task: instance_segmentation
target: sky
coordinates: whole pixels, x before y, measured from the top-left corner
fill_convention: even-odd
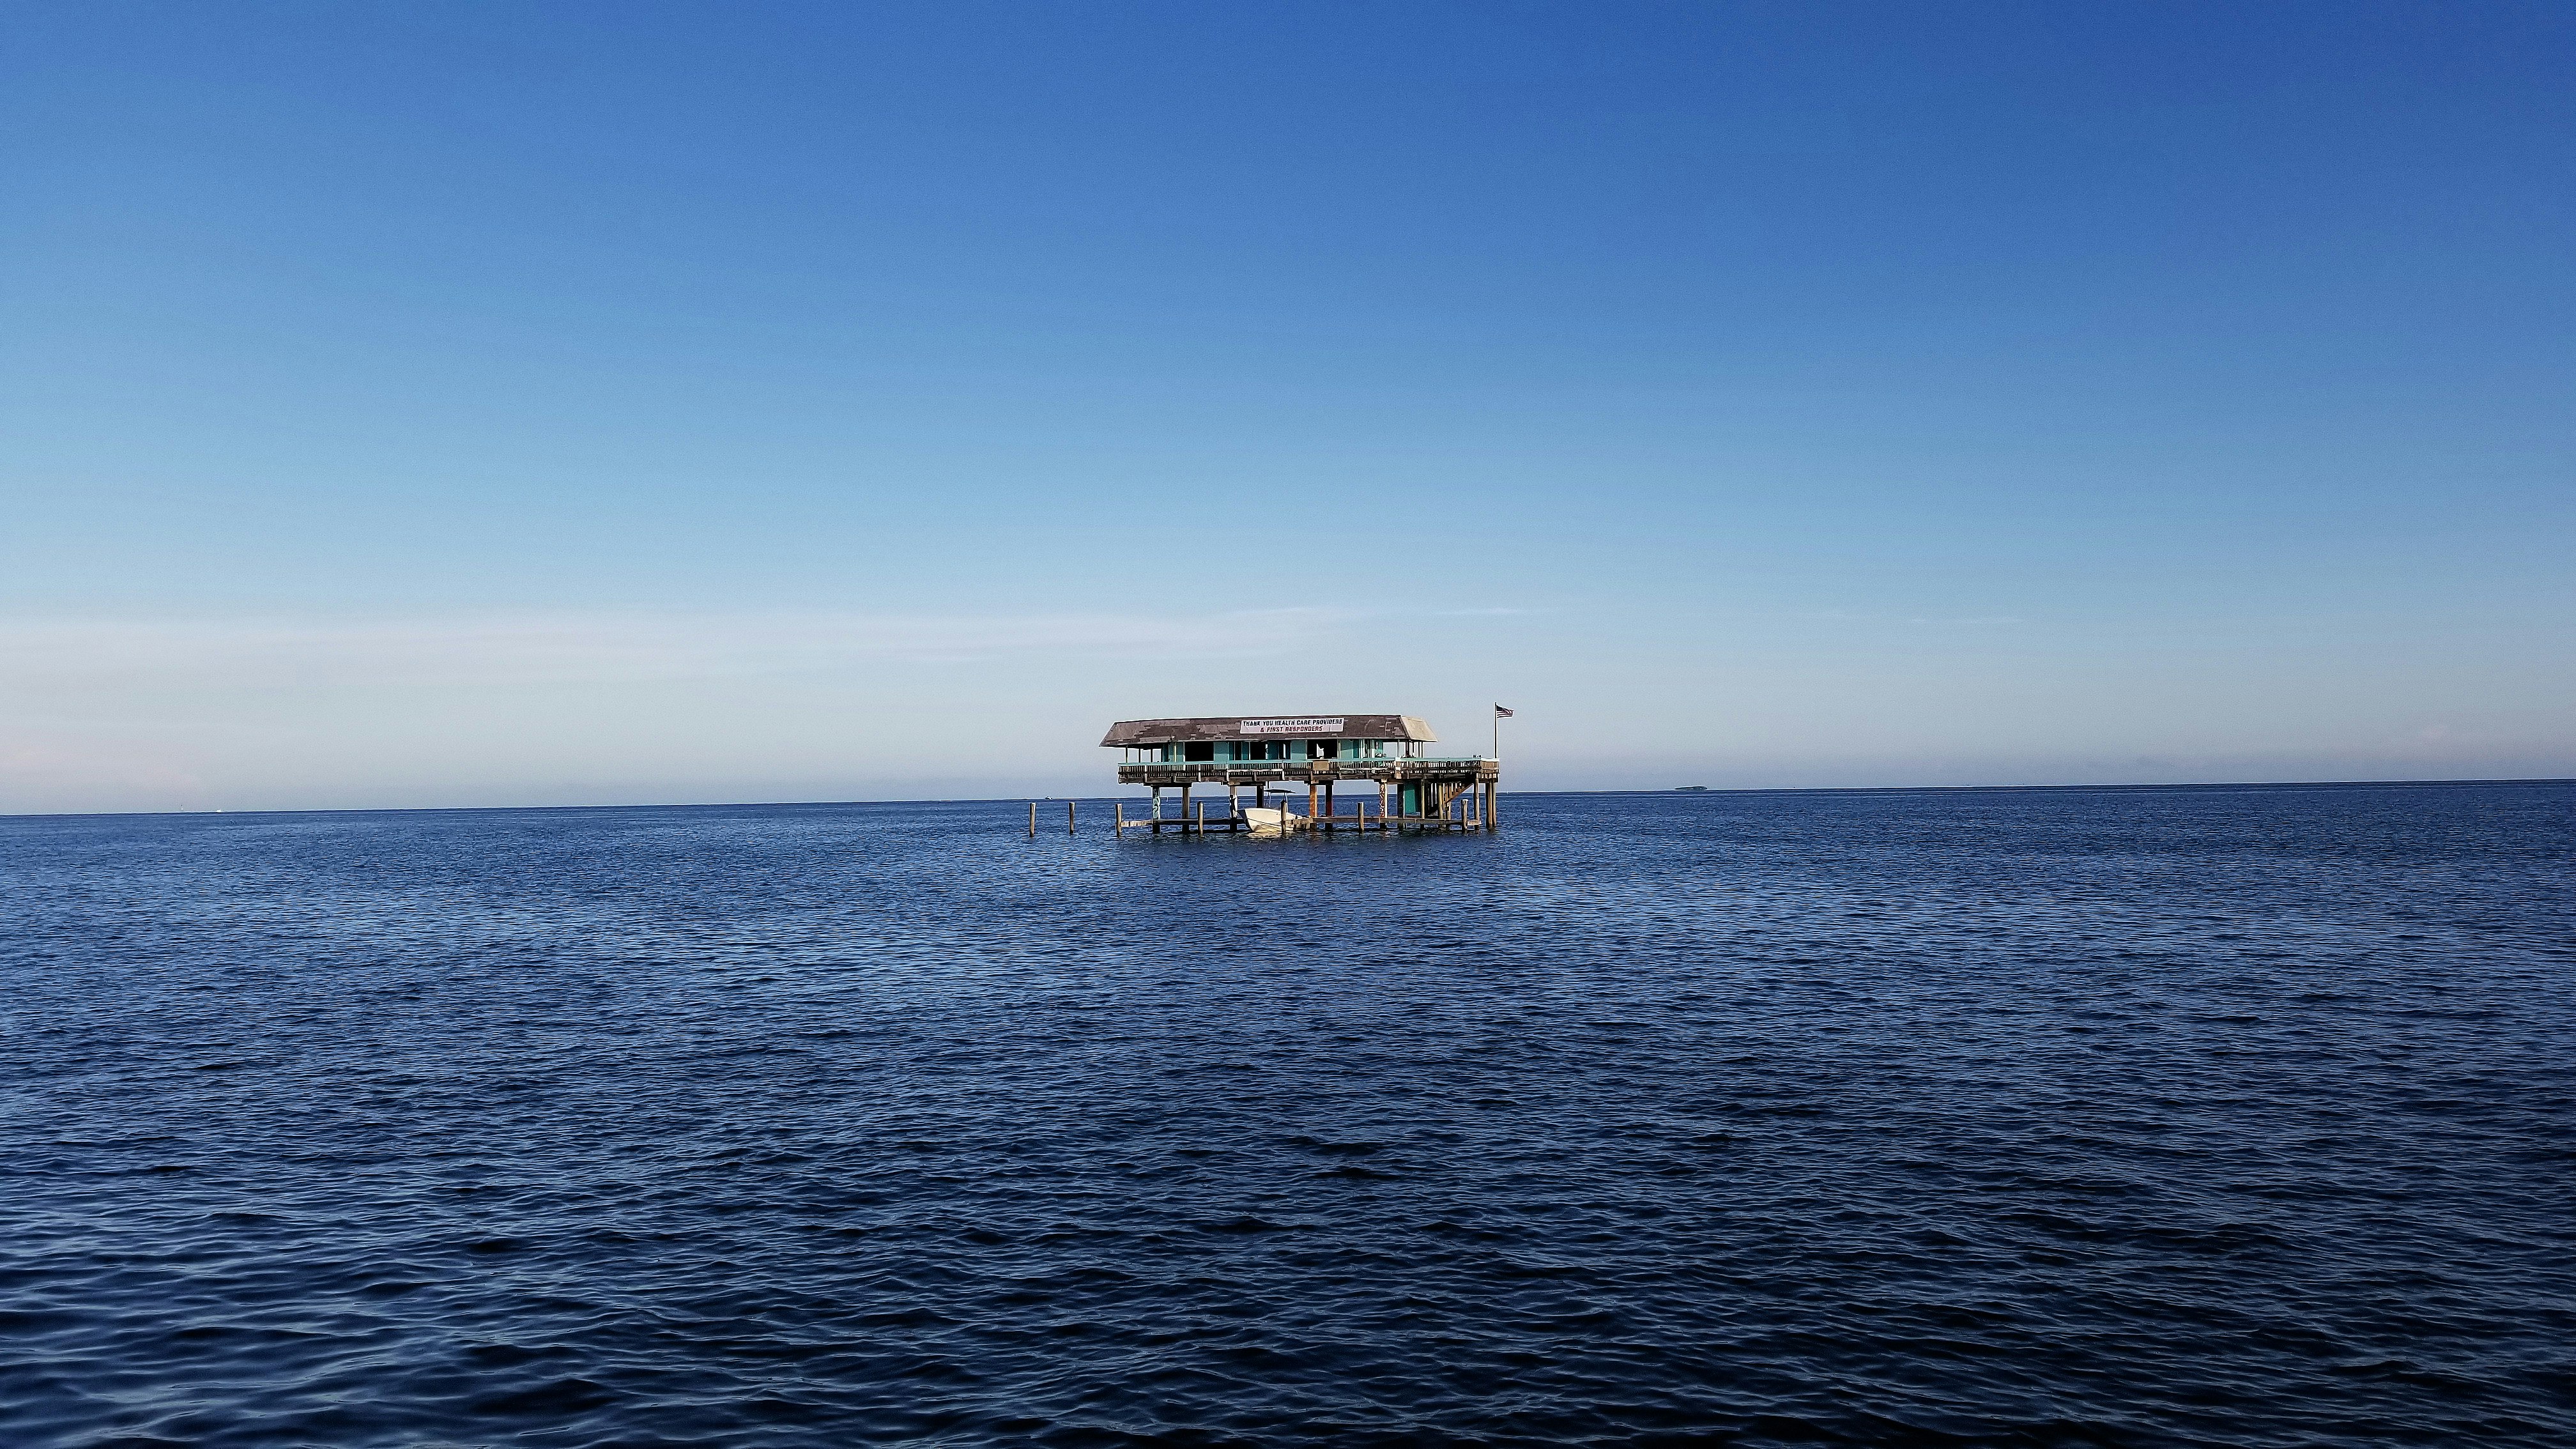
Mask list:
[[[35,3],[13,7],[0,60],[0,813],[1109,795],[1112,719],[1187,714],[1415,713],[1473,754],[1499,701],[1512,788],[1788,787],[2576,776],[2576,11],[2561,4],[1103,3]]]

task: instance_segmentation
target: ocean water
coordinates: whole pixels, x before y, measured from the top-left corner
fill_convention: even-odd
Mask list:
[[[12,1446],[1520,1444],[2436,1445],[2576,1442],[2576,786],[1508,797],[1499,835],[1271,841],[1109,838],[1105,804],[1031,842],[1019,803],[0,819],[0,1442]]]

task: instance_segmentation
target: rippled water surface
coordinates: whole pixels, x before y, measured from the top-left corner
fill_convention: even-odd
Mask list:
[[[2575,786],[2402,788],[1512,798],[1499,836],[1275,841],[1107,838],[1104,806],[1032,843],[1015,804],[0,819],[0,1440],[12,1446],[1459,1443],[2532,1444],[2576,1442]]]

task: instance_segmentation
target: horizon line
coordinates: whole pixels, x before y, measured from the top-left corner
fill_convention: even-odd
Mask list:
[[[1665,787],[1628,789],[1497,791],[1499,797],[1704,794],[1708,795],[1927,794],[1970,793],[2213,791],[2267,789],[2392,789],[2446,787],[2576,785],[2576,777],[2498,777],[2389,780],[2336,780],[2212,781],[2159,783],[2109,782],[2064,784],[1757,787]],[[0,820],[143,818],[168,816],[457,813],[778,808],[823,808],[865,805],[1121,801],[1130,797],[1101,795],[1015,796],[838,800],[697,802],[635,802],[618,804],[395,806],[99,811],[0,812]]]

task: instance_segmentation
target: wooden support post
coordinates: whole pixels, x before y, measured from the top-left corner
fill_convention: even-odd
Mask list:
[[[1035,838],[1037,831],[1037,803],[1033,801],[1029,805],[1029,822],[1028,833],[1030,838]]]
[[[1204,834],[1206,829],[1204,815],[1206,802],[1202,801],[1197,804],[1194,828],[1194,833]]]
[[[1385,820],[1387,812],[1388,790],[1386,781],[1382,776],[1378,782],[1379,804],[1379,827],[1382,832],[1385,828]]]
[[[1161,822],[1163,816],[1161,786],[1151,786],[1152,797],[1153,823],[1151,827],[1151,833],[1159,834],[1161,830]]]
[[[1123,813],[1123,801],[1113,802],[1114,818],[1113,835],[1122,837],[1125,824]]]
[[[1070,799],[1067,803],[1068,811],[1068,835],[1074,834],[1076,826],[1076,802]]]

